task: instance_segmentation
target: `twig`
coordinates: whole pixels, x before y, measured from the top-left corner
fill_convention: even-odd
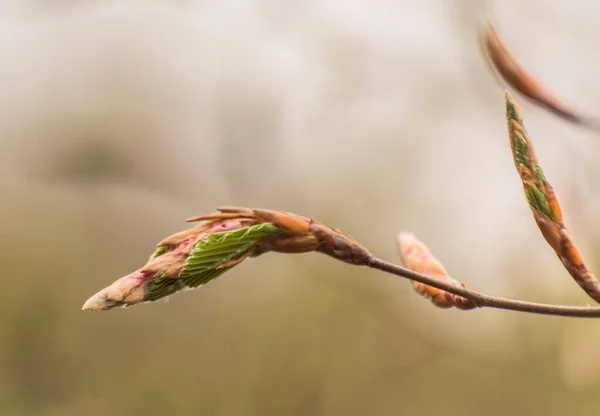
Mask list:
[[[358,266],[365,266],[427,285],[467,299],[474,308],[494,308],[529,313],[575,317],[600,317],[600,307],[576,307],[534,303],[498,297],[480,293],[455,284],[453,278],[442,279],[434,275],[429,276],[380,259],[372,254],[358,242],[309,218],[279,211],[244,208],[222,208],[220,213],[201,217],[205,222],[192,229],[172,235],[159,243],[159,247],[145,266],[118,280],[93,296],[85,303],[83,310],[104,310],[135,305],[142,302],[151,302],[186,288],[193,288],[207,283],[246,258],[270,251],[287,253],[320,252],[341,261]]]
[[[583,307],[545,304],[509,299],[485,294],[465,288],[456,286],[451,284],[423,274],[418,273],[404,267],[383,260],[373,255],[371,255],[367,261],[367,266],[381,271],[431,286],[465,298],[473,302],[479,308],[493,308],[528,313],[569,317],[580,317],[595,318],[600,317],[600,307]]]

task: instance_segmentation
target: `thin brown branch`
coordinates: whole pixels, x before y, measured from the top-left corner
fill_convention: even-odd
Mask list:
[[[135,305],[142,302],[152,302],[186,288],[193,288],[207,283],[246,258],[265,252],[271,251],[287,253],[320,252],[338,260],[358,266],[363,265],[450,293],[456,297],[444,297],[457,307],[481,308],[486,307],[528,313],[574,317],[600,317],[600,307],[576,307],[534,303],[486,295],[466,288],[448,275],[425,275],[380,259],[369,252],[364,246],[335,229],[330,228],[309,218],[285,212],[261,209],[239,208],[223,208],[220,213],[202,217],[203,222],[192,229],[177,233],[162,241],[156,251],[145,266],[118,280],[93,296],[85,303],[83,310],[104,310]],[[429,296],[433,292],[426,290]]]
[[[484,294],[467,288],[456,286],[451,283],[437,279],[437,278],[418,273],[404,267],[383,260],[373,255],[371,255],[367,262],[368,267],[401,277],[443,290],[467,299],[474,303],[479,308],[491,308],[516,311],[517,312],[569,317],[595,318],[600,317],[600,307],[588,307],[568,306],[536,303],[505,298]]]

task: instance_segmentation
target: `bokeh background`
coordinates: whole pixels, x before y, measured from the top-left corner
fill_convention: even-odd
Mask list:
[[[319,254],[264,256],[247,262],[206,287],[174,296],[170,301],[95,314],[79,311],[84,301],[96,291],[143,264],[158,240],[187,226],[182,219],[230,204],[283,209],[316,218],[353,236],[383,258],[396,260],[395,235],[400,230],[412,231],[427,244],[453,274],[473,288],[498,295],[555,303],[586,305],[590,301],[565,272],[534,226],[513,166],[506,137],[502,88],[490,75],[477,47],[476,28],[481,14],[488,9],[500,35],[522,64],[568,103],[600,116],[599,50],[600,2],[589,0],[508,0],[486,3],[474,0],[197,0],[78,0],[1,0],[0,7],[0,241],[2,271],[0,301],[0,413],[4,415],[490,415],[597,415],[600,411],[600,321],[523,315],[511,312],[438,310],[412,292],[408,281],[333,261]],[[568,223],[592,269],[599,270],[600,136],[564,123],[521,99],[522,110],[542,164],[562,199]]]

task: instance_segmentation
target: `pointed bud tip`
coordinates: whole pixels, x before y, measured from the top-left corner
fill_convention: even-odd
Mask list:
[[[398,245],[401,249],[403,249],[408,245],[413,243],[416,239],[415,235],[411,233],[407,232],[401,232],[397,235],[397,239]]]
[[[107,305],[108,306],[106,302],[105,297],[98,295],[100,294],[95,294],[95,295],[91,297],[86,301],[82,307],[82,310],[103,310],[107,309]]]
[[[414,236],[414,234],[407,232],[400,232],[398,235],[398,239],[406,240],[410,240],[415,239],[417,238]]]

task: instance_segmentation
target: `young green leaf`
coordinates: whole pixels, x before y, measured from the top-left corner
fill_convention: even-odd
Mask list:
[[[315,251],[324,253],[343,261],[358,265],[365,264],[369,256],[368,251],[355,241],[343,235],[337,230],[329,228],[309,218],[279,211],[235,207],[220,209],[219,213],[192,218],[188,221],[202,221],[196,227],[176,233],[162,240],[144,267],[116,281],[90,298],[83,306],[83,310],[106,310],[121,306],[125,307],[144,302],[155,301],[185,289],[192,289],[210,282],[247,258],[254,257],[269,251],[284,253],[302,253]]]

